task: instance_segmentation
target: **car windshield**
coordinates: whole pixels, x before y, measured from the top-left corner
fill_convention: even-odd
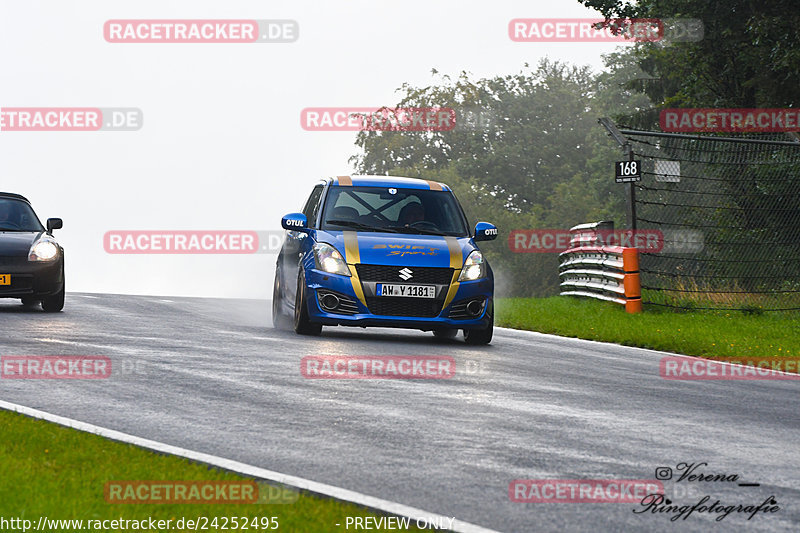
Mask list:
[[[0,231],[12,232],[16,231],[23,232],[38,232],[44,230],[40,222],[30,206],[26,202],[16,199],[0,197]]]
[[[347,230],[458,236],[468,236],[466,224],[461,210],[453,194],[448,191],[438,191],[384,187],[332,187],[327,196],[324,210],[322,230]]]

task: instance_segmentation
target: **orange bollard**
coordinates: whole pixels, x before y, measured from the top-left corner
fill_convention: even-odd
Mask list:
[[[623,281],[623,286],[626,300],[625,307],[627,313],[638,313],[642,311],[641,292],[641,284],[640,279],[638,249],[630,247],[623,249],[622,255],[624,276]]]

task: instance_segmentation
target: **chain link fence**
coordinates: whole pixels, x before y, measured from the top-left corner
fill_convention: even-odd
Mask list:
[[[634,183],[636,228],[662,230],[665,244],[660,251],[641,253],[642,302],[677,308],[702,309],[735,309],[753,312],[800,309],[800,142],[786,134],[745,134],[735,137],[662,133],[619,128],[636,159],[642,161],[642,180]]]

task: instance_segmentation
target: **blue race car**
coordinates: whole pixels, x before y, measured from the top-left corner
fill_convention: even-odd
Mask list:
[[[464,212],[450,188],[442,183],[420,179],[379,176],[340,176],[325,180],[314,188],[302,212],[283,216],[282,227],[288,231],[277,261],[273,295],[272,314],[275,327],[281,327],[293,317],[293,328],[298,334],[318,335],[324,325],[400,327],[432,331],[438,337],[453,338],[461,329],[468,344],[489,344],[493,333],[493,272],[475,242],[497,238],[497,227],[480,221],[471,235]]]

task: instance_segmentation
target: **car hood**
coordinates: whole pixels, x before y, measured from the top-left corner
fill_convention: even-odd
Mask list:
[[[469,237],[450,237],[427,235],[416,235],[388,233],[325,231],[319,231],[316,236],[318,242],[326,242],[334,246],[349,263],[358,263],[397,266],[436,267],[450,267],[461,268],[464,260],[470,252],[476,248]]]
[[[44,232],[6,232],[0,231],[0,256],[27,256],[32,245]]]

